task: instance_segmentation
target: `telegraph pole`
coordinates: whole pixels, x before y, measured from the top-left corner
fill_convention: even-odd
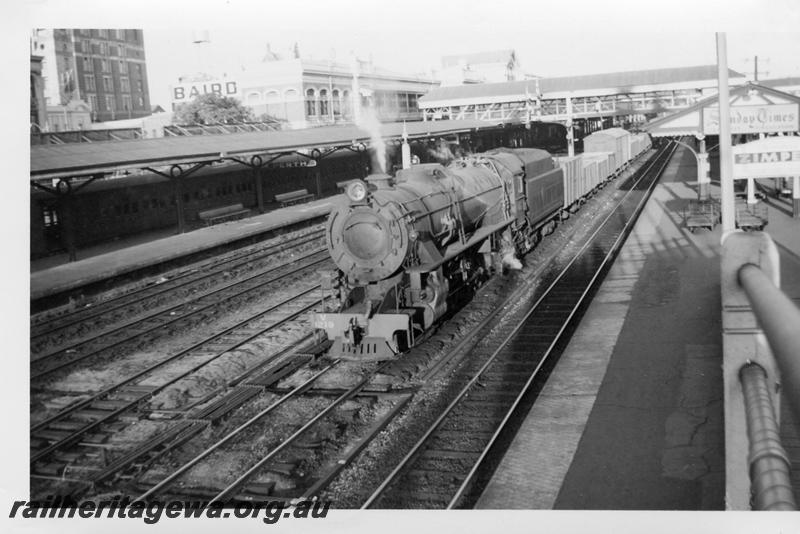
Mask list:
[[[733,179],[732,150],[731,145],[728,74],[726,37],[726,33],[716,33],[718,81],[719,105],[719,128],[720,170],[722,225],[722,236],[735,229],[735,209]]]

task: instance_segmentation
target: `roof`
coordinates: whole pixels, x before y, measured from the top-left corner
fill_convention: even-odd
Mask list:
[[[629,136],[630,134],[629,132],[621,128],[610,128],[601,130],[591,133],[588,137],[608,137],[619,138]]]
[[[446,101],[471,100],[485,98],[508,97],[509,100],[523,100],[529,95],[537,95],[537,81],[538,88],[544,98],[558,94],[582,91],[597,91],[597,94],[623,93],[636,87],[673,84],[711,80],[717,80],[717,69],[715,65],[634,71],[530,80],[485,84],[452,86],[435,88],[419,99],[420,105]],[[729,79],[744,78],[743,74],[729,69]]]
[[[441,61],[444,68],[458,66],[462,61],[469,65],[491,63],[507,63],[511,60],[515,53],[513,49],[505,49],[503,50],[482,52],[470,54],[466,54],[443,56]]]
[[[127,169],[206,162],[235,157],[246,158],[255,155],[276,154],[304,149],[328,147],[343,147],[361,143],[369,146],[371,137],[368,131],[353,125],[346,125],[297,130],[241,133],[209,136],[193,136],[52,145],[36,145],[31,147],[30,162],[30,176],[32,181],[63,177],[72,177]],[[503,123],[472,120],[449,120],[432,122],[389,123],[381,125],[381,136],[385,139],[401,139],[404,126],[410,138],[427,137],[495,127]]]
[[[779,78],[768,80],[759,80],[757,83],[760,85],[770,87],[778,87],[800,85],[800,77],[787,77],[783,78]]]

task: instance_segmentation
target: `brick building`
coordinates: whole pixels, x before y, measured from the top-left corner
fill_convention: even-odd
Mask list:
[[[83,101],[90,107],[92,122],[142,117],[151,114],[143,35],[142,30],[132,29],[36,29],[31,36],[31,54],[43,57],[42,75],[44,82],[44,94],[47,106],[65,106],[72,101]]]

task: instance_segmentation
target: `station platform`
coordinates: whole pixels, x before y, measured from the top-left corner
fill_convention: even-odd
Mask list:
[[[669,165],[634,228],[479,501],[477,509],[725,510],[725,476],[720,277],[721,227],[690,233],[683,225],[682,210],[688,199],[697,197],[694,158],[684,149]],[[774,198],[769,204],[769,222],[766,229],[780,249],[782,290],[800,304],[800,221],[791,218],[791,207]],[[793,463],[795,494],[800,488],[800,434],[784,400],[781,417],[783,443]],[[719,187],[712,187],[712,195],[719,195]]]
[[[189,232],[160,238],[92,256],[81,260],[31,272],[30,281],[30,300],[32,301],[71,291],[112,278],[172,262],[180,258],[194,256],[204,252],[240,241],[245,241],[280,228],[295,225],[326,216],[340,195],[289,207],[274,210],[264,214],[199,229]]]

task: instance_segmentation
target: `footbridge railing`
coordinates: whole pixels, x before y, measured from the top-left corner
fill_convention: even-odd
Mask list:
[[[796,420],[800,422],[800,311],[780,289],[779,257],[776,246],[767,233],[735,231],[723,237],[721,276],[723,343],[723,366],[725,397],[726,505],[729,510],[793,510],[797,508],[790,477],[791,462],[780,440],[780,397],[783,390]]]

